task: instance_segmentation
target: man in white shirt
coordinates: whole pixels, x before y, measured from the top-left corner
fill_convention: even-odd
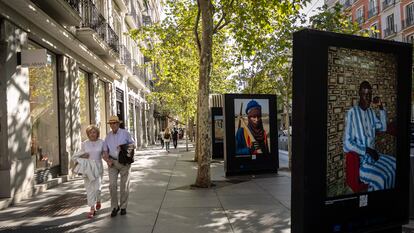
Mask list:
[[[121,215],[125,215],[128,202],[129,188],[131,164],[123,164],[119,163],[119,157],[120,145],[129,144],[130,147],[135,148],[134,142],[132,138],[130,133],[126,130],[119,127],[121,122],[117,116],[110,116],[108,123],[110,126],[111,130],[105,138],[103,151],[104,153],[104,159],[109,161],[108,164],[109,184],[111,200],[111,209],[112,207],[111,217],[115,217],[121,208]],[[121,177],[120,184],[120,204],[118,204],[117,185],[118,173]]]

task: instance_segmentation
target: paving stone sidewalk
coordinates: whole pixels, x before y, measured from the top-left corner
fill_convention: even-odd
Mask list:
[[[108,177],[105,171],[103,187],[103,206],[96,217],[92,220],[85,218],[88,211],[82,178],[76,179],[60,185],[16,206],[0,211],[0,232],[80,232],[138,232],[142,233],[209,232],[290,232],[290,173],[283,173],[258,176],[244,176],[228,178],[224,176],[223,161],[213,161],[211,173],[214,187],[209,189],[200,189],[191,187],[195,180],[197,169],[196,163],[192,162],[194,155],[194,150],[186,151],[185,145],[181,143],[178,149],[173,149],[168,153],[156,146],[137,152],[135,161],[132,167],[131,188],[127,215],[110,218],[110,209],[108,185]]]
[[[213,161],[211,173],[214,187],[207,189],[198,189],[191,186],[194,182],[198,166],[193,162],[194,152],[192,147],[188,153],[184,144],[179,144],[179,149],[173,149],[168,153],[156,146],[137,152],[135,161],[132,168],[130,196],[127,215],[110,218],[110,209],[108,185],[108,177],[105,169],[103,188],[103,207],[95,218],[91,220],[86,218],[88,210],[83,182],[81,178],[67,182],[47,191],[16,206],[0,211],[0,232],[25,232],[29,233],[70,232],[137,232],[141,233],[224,232],[239,233],[252,232],[275,232],[286,233],[290,232],[290,206],[291,182],[290,173],[281,171],[277,174],[269,174],[257,176],[241,176],[226,178],[224,174],[223,161]],[[403,233],[414,233],[414,224],[411,220],[408,225],[403,227]]]

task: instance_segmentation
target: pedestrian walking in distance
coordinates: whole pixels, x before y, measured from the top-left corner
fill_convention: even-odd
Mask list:
[[[173,144],[175,149],[177,148],[178,140],[178,132],[176,128],[175,127],[172,134]]]
[[[120,146],[127,144],[131,148],[135,148],[135,143],[132,138],[130,133],[126,130],[119,127],[121,122],[117,116],[110,116],[108,123],[110,126],[111,130],[105,138],[103,152],[104,150],[104,158],[108,160],[109,187],[110,191],[111,201],[111,209],[112,207],[111,217],[115,217],[120,209],[121,211],[121,215],[125,215],[127,213],[126,210],[128,204],[129,188],[131,168],[131,164],[123,164],[119,162],[119,153],[121,150]],[[117,189],[118,187],[117,182],[118,178],[118,174],[120,174],[120,204],[118,201],[118,193]]]
[[[165,129],[164,136],[164,141],[165,147],[167,152],[169,152],[169,148],[171,135],[170,129],[168,127]]]
[[[161,149],[165,148],[164,147],[164,135],[165,133],[164,128],[159,134],[159,136],[162,148]]]

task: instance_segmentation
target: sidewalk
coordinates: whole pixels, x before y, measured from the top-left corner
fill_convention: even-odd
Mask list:
[[[132,168],[128,213],[124,216],[110,217],[110,206],[107,174],[105,172],[103,188],[103,206],[96,217],[92,220],[85,218],[88,211],[82,179],[73,180],[41,194],[16,206],[0,211],[0,232],[12,231],[17,232],[128,232],[150,233],[217,232],[290,232],[290,173],[285,173],[257,176],[245,176],[224,178],[223,161],[213,161],[211,172],[212,180],[215,186],[209,189],[197,189],[190,186],[195,181],[197,166],[192,160],[195,154],[192,147],[190,152],[185,152],[185,144],[179,144],[179,149],[173,149],[168,153],[156,146],[137,152],[135,161]]]

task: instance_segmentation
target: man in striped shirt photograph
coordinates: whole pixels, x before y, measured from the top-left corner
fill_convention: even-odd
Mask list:
[[[387,117],[386,112],[379,97],[375,97],[373,105],[377,106],[379,109],[379,115],[371,108],[372,96],[372,86],[368,81],[364,81],[360,84],[359,91],[359,103],[347,111],[345,122],[345,128],[343,148],[345,153],[352,152],[359,154],[360,164],[359,170],[360,174],[360,181],[368,185],[368,191],[373,191],[393,188],[395,185],[395,181],[396,159],[392,156],[379,153],[375,148],[376,131],[385,132],[387,129]]]

